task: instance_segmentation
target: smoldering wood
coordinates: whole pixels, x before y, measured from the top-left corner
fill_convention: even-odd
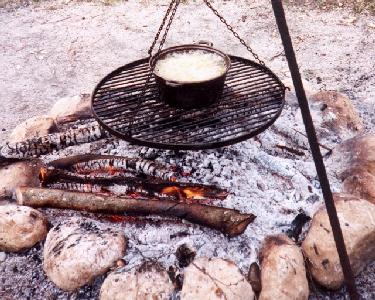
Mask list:
[[[1,156],[8,158],[26,158],[37,157],[72,146],[78,145],[91,142],[96,141],[109,136],[109,133],[102,128],[95,122],[89,124],[69,129],[61,133],[54,133],[44,136],[30,139],[20,142],[12,143],[8,143],[1,148]]]
[[[245,214],[233,209],[197,204],[187,204],[170,201],[138,200],[127,198],[123,198],[106,196],[102,196],[90,193],[84,193],[70,192],[53,189],[20,187],[16,191],[17,204],[33,207],[48,207],[66,209],[80,210],[99,213],[110,213],[119,214],[123,213],[134,214],[167,216],[177,217],[188,221],[197,224],[217,230],[231,237],[242,234],[250,223],[257,217],[252,214]]]
[[[122,171],[131,171],[137,173],[160,178],[166,180],[175,180],[177,173],[172,171],[169,167],[155,162],[151,160],[110,155],[99,155],[85,154],[52,161],[49,165],[59,168],[69,169],[69,170],[80,173],[88,173],[94,171],[112,169]]]
[[[141,193],[153,196],[158,196],[163,194],[174,195],[178,198],[186,199],[190,197],[186,192],[199,193],[203,199],[216,199],[223,200],[228,196],[228,192],[225,190],[213,185],[208,185],[192,183],[186,183],[171,181],[152,180],[148,178],[144,178],[123,176],[114,176],[110,174],[104,177],[101,176],[77,174],[66,170],[50,167],[48,168],[42,168],[40,174],[40,178],[42,186],[47,186],[53,183],[64,182],[71,182],[83,184],[90,184],[105,187],[109,187],[115,185],[125,186],[129,192]],[[167,193],[167,189],[172,191]]]

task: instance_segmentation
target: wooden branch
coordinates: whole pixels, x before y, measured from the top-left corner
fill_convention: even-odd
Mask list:
[[[251,214],[243,214],[236,210],[219,207],[196,204],[187,204],[170,201],[137,200],[133,199],[104,196],[88,193],[68,192],[54,189],[34,188],[21,187],[16,190],[16,195],[18,204],[34,207],[49,207],[65,209],[84,210],[84,211],[106,213],[127,213],[151,215],[152,214],[163,216],[172,216],[187,220],[187,221],[218,230],[231,237],[242,234],[250,223],[255,219],[255,215]]]

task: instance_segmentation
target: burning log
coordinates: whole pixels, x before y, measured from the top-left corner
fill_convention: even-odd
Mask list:
[[[55,184],[63,182],[72,182],[83,185],[89,184],[95,186],[100,186],[107,190],[110,187],[115,185],[123,186],[126,188],[126,192],[134,192],[147,195],[148,196],[158,196],[163,195],[172,196],[177,199],[181,200],[186,199],[195,199],[199,200],[210,199],[218,199],[222,200],[226,198],[228,194],[228,192],[215,186],[189,183],[174,182],[144,179],[143,178],[122,176],[113,176],[111,173],[104,177],[103,176],[78,174],[65,170],[57,169],[50,167],[48,168],[41,168],[39,176],[43,186],[51,186],[51,184]],[[78,189],[78,191],[83,191],[85,190]],[[71,190],[68,186],[67,189]],[[73,190],[77,190],[75,187]]]
[[[59,168],[68,169],[75,172],[87,174],[94,172],[100,171],[125,172],[130,171],[150,176],[161,178],[161,179],[174,181],[176,178],[176,172],[172,171],[167,167],[150,160],[108,155],[97,155],[88,154],[84,155],[80,155],[57,160],[50,163],[50,165]]]
[[[36,157],[72,146],[95,141],[109,136],[109,134],[96,123],[90,123],[90,124],[73,129],[71,129],[63,133],[52,133],[42,137],[29,139],[21,142],[9,143],[2,147],[0,151],[1,156],[9,158],[25,158]]]
[[[104,196],[88,193],[67,192],[62,190],[38,188],[31,188],[21,187],[16,190],[17,201],[20,205],[24,205],[34,207],[49,207],[67,209],[81,210],[100,213],[127,213],[151,215],[170,216],[181,218],[193,223],[208,227],[219,231],[231,237],[242,234],[250,223],[254,220],[256,216],[252,214],[245,214],[233,209],[197,204],[187,204],[170,201],[136,200],[134,199]]]

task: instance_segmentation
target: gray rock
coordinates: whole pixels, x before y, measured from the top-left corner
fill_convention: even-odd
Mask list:
[[[134,269],[128,272],[122,271],[117,271],[112,273],[107,277],[102,286],[100,296],[100,300],[122,300],[145,299],[166,300],[170,299],[174,290],[174,286],[170,279],[166,270],[157,264],[153,263],[145,263],[137,270]]]
[[[63,290],[72,291],[90,282],[96,277],[108,271],[111,267],[115,265],[116,261],[124,256],[126,248],[126,243],[124,235],[120,232],[104,226],[100,223],[84,218],[72,218],[55,227],[48,233],[44,248],[43,259],[43,268],[50,280]]]
[[[46,237],[47,231],[47,219],[38,211],[28,207],[9,204],[9,205],[0,206],[0,251],[5,251],[16,252],[30,248]]]

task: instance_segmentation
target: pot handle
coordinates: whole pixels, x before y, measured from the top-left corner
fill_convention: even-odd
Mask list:
[[[212,48],[213,47],[213,43],[205,40],[201,40],[199,41],[195,44],[200,45],[204,45]]]

